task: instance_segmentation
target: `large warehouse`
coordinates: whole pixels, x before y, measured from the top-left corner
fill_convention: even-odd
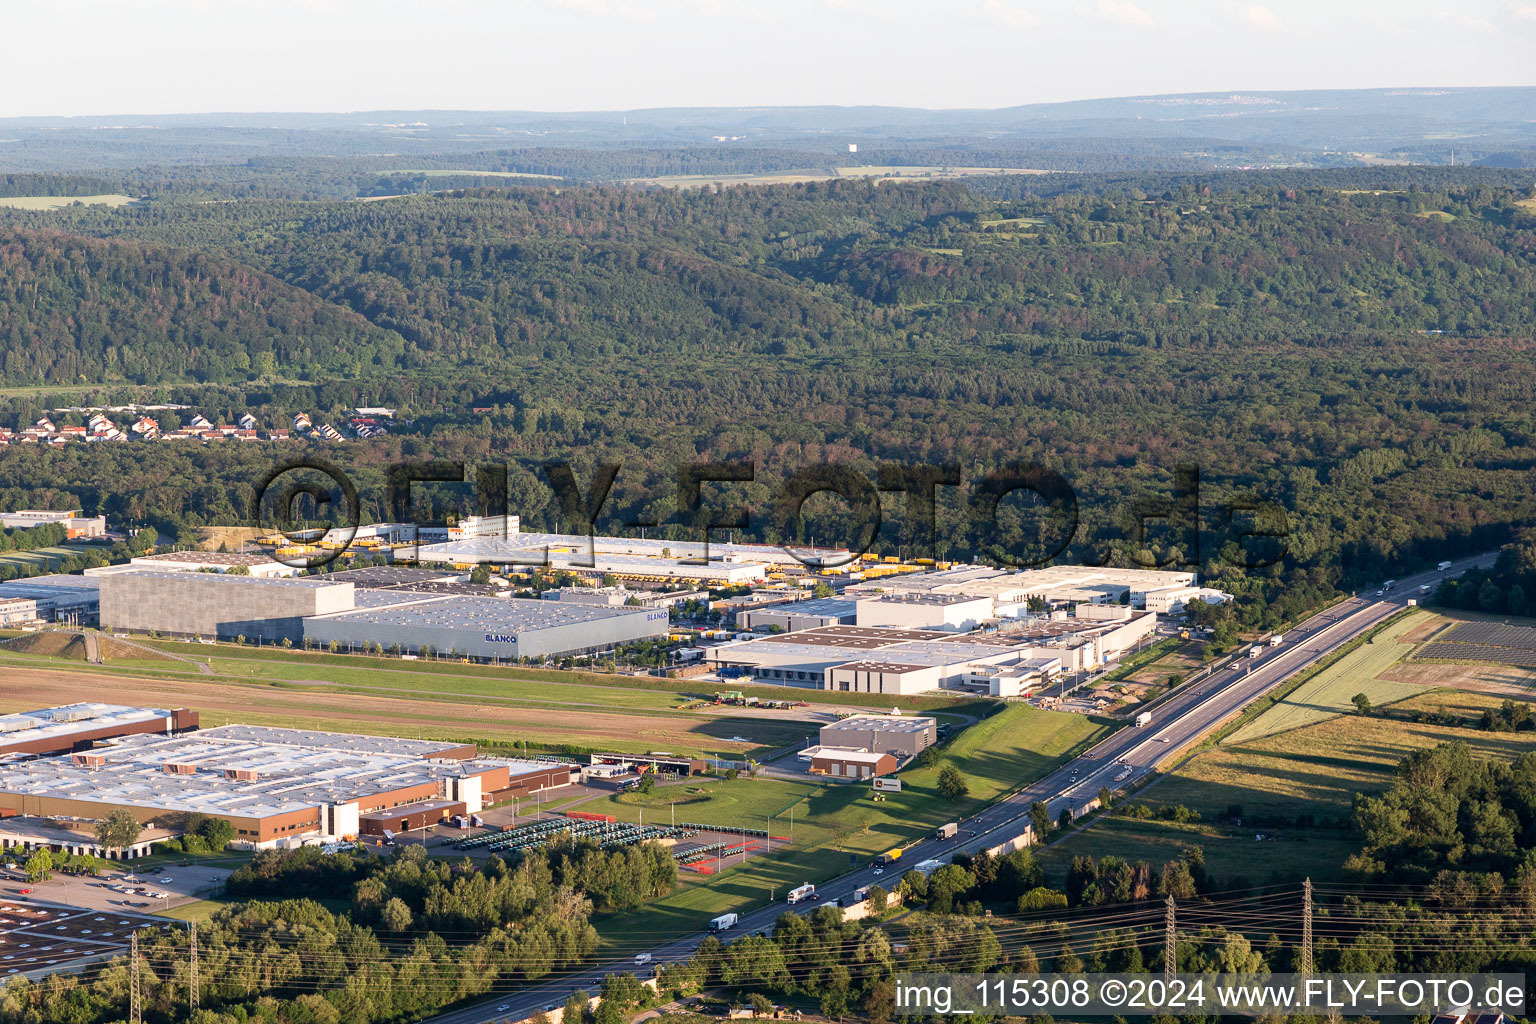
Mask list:
[[[102,628],[209,638],[234,638],[240,635],[270,643],[286,640],[298,644],[304,637],[304,617],[354,608],[354,585],[331,582],[324,576],[298,579],[266,578],[215,573],[144,571],[99,575]]]
[[[934,718],[889,715],[854,715],[839,721],[821,726],[818,742],[824,747],[846,748],[888,753],[901,759],[914,757],[924,749],[937,743],[937,727]]]
[[[759,681],[832,690],[899,695],[946,689],[978,690],[1001,696],[1020,696],[1036,680],[1045,680],[1058,673],[1094,669],[1119,657],[1155,630],[1156,615],[1115,606],[1092,610],[1104,617],[1043,620],[1005,632],[957,634],[936,631],[857,626],[831,626],[718,645],[707,650],[704,658],[727,675],[743,671]]]
[[[372,647],[414,655],[426,651],[495,660],[562,656],[608,650],[622,644],[667,635],[670,617],[666,608],[593,605],[492,596],[494,589],[461,582],[452,574],[389,567],[290,579],[272,579],[228,574],[136,571],[99,576],[103,628],[168,635],[298,644],[307,641],[355,651]]]
[[[386,650],[397,644],[406,652],[454,653],[475,658],[506,659],[588,653],[611,649],[618,645],[667,635],[670,615],[666,609],[620,606],[585,605],[565,602],[487,597],[441,597],[383,592],[397,598],[391,603],[315,616],[304,620],[304,633],[310,639],[328,647],[332,641],[343,647],[377,644]]]
[[[547,557],[553,565],[590,563],[594,556],[629,556],[655,560],[702,561],[707,556],[710,562],[761,563],[771,565],[844,565],[855,557],[845,549],[797,547],[794,554],[780,546],[712,540],[707,547],[699,542],[654,538],[572,535],[522,532],[514,530],[505,536],[479,536],[458,542],[421,546],[416,556],[420,561],[511,564],[539,563]]]
[[[49,819],[95,819],[121,807],[141,821],[176,831],[194,813],[225,819],[235,827],[237,845],[264,848],[302,837],[336,837],[359,834],[365,817],[379,829],[391,822],[435,824],[451,807],[477,813],[490,801],[570,784],[577,769],[572,764],[477,757],[474,745],[234,725],[171,737],[140,735],[72,754],[0,763],[0,814]]]
[[[81,575],[54,574],[14,580],[0,583],[0,626],[37,622],[69,621],[79,625],[96,623],[99,611],[99,588],[97,579]]]
[[[67,706],[0,715],[0,758],[10,755],[40,755],[70,752],[90,747],[97,741],[144,733],[172,734],[198,728],[199,714],[184,708],[171,710],[144,708],[101,703],[82,703]]]

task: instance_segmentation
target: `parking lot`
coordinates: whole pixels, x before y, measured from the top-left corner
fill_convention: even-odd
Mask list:
[[[231,872],[226,868],[170,866],[153,873],[136,874],[131,871],[109,871],[98,877],[57,874],[46,881],[28,882],[19,872],[12,870],[0,872],[0,899],[31,899],[89,910],[149,914],[206,897],[217,891]]]
[[[20,975],[38,977],[77,964],[122,954],[133,929],[158,922],[146,915],[120,912],[100,913],[83,908],[63,906],[0,895],[0,980]]]

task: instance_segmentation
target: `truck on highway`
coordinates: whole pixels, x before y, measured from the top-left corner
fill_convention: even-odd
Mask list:
[[[1395,579],[1391,579],[1384,582],[1382,586],[1382,590],[1389,590],[1395,585],[1396,581]]]
[[[1144,727],[1150,724],[1152,720],[1152,716],[1150,712],[1141,712],[1136,717],[1134,723],[1136,727]]]
[[[1248,656],[1251,660],[1259,657],[1261,653],[1260,649],[1255,646],[1248,651]]]
[[[1275,633],[1269,639],[1269,646],[1274,647],[1283,644],[1284,634],[1280,633]]]
[[[903,854],[905,849],[904,847],[896,847],[881,854],[878,859],[878,863],[882,865],[888,865],[898,862]]]
[[[936,834],[936,839],[943,840],[952,838],[958,833],[958,822],[951,822],[940,826]]]
[[[795,904],[809,898],[814,894],[815,886],[811,884],[807,883],[796,888],[790,891],[787,898],[788,904]]]
[[[739,920],[739,915],[735,913],[728,913],[712,919],[709,926],[709,930],[713,933],[723,932],[736,925]]]
[[[1445,561],[1442,561],[1437,564],[1437,569],[1442,571],[1451,568],[1452,562],[1448,560]]]
[[[1418,586],[1418,592],[1421,594],[1426,594],[1430,592],[1431,586],[1427,584]]]
[[[944,862],[937,859],[928,859],[916,864],[915,869],[926,876],[931,874],[939,868],[944,866]]]

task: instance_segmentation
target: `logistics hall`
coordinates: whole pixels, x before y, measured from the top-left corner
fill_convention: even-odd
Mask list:
[[[480,757],[474,744],[390,738],[241,725],[231,725],[172,736],[137,734],[66,754],[0,761],[0,817],[62,822],[99,819],[113,809],[125,809],[143,824],[176,833],[194,813],[224,819],[235,827],[237,845],[252,849],[291,845],[303,837],[335,837],[412,829],[458,815],[479,813],[487,804],[570,784],[578,771],[574,764]]]

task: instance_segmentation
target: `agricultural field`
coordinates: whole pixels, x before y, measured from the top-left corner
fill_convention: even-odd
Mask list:
[[[1424,685],[1400,679],[1381,678],[1384,674],[1415,648],[1403,638],[1415,633],[1424,622],[1434,617],[1424,612],[1413,612],[1392,624],[1375,637],[1374,642],[1362,644],[1316,675],[1259,717],[1241,727],[1224,742],[1239,745],[1355,711],[1351,699],[1358,693],[1365,693],[1375,706],[1392,704],[1424,692]]]
[[[0,197],[0,207],[34,211],[56,210],[73,205],[119,207],[138,203],[137,199],[129,196],[117,194],[105,194],[85,196],[34,196]]]
[[[9,712],[81,701],[120,701],[130,692],[133,702],[162,707],[191,707],[200,710],[204,726],[244,723],[393,736],[416,736],[499,745],[610,750],[637,753],[661,749],[738,759],[759,758],[802,741],[815,731],[816,723],[782,718],[752,717],[740,708],[710,715],[631,707],[521,702],[471,694],[373,692],[316,679],[306,684],[244,680],[164,668],[164,663],[113,664],[65,669],[61,660],[0,653],[0,671],[6,674],[0,693],[0,711]]]
[[[1491,733],[1464,727],[1430,725],[1391,718],[1336,715],[1282,731],[1269,729],[1264,720],[1271,714],[1290,715],[1279,705],[1257,719],[1259,738],[1238,742],[1235,736],[1219,747],[1204,751],[1133,798],[1152,806],[1181,804],[1199,811],[1203,820],[1191,825],[1107,817],[1040,853],[1049,873],[1058,883],[1072,856],[1090,852],[1160,862],[1193,845],[1204,849],[1208,868],[1216,878],[1263,884],[1278,874],[1282,880],[1309,875],[1316,880],[1338,878],[1343,859],[1358,846],[1352,829],[1334,826],[1349,822],[1355,794],[1385,791],[1397,763],[1411,751],[1453,741],[1465,742],[1481,755],[1507,759],[1536,750],[1536,733]],[[1447,711],[1469,721],[1502,703],[1499,695],[1427,689],[1394,704],[1394,714]],[[1311,814],[1317,826],[1253,826],[1252,818],[1290,821]],[[1244,827],[1217,823],[1229,810],[1239,808],[1248,822]],[[1254,842],[1255,832],[1281,835],[1280,842]]]

